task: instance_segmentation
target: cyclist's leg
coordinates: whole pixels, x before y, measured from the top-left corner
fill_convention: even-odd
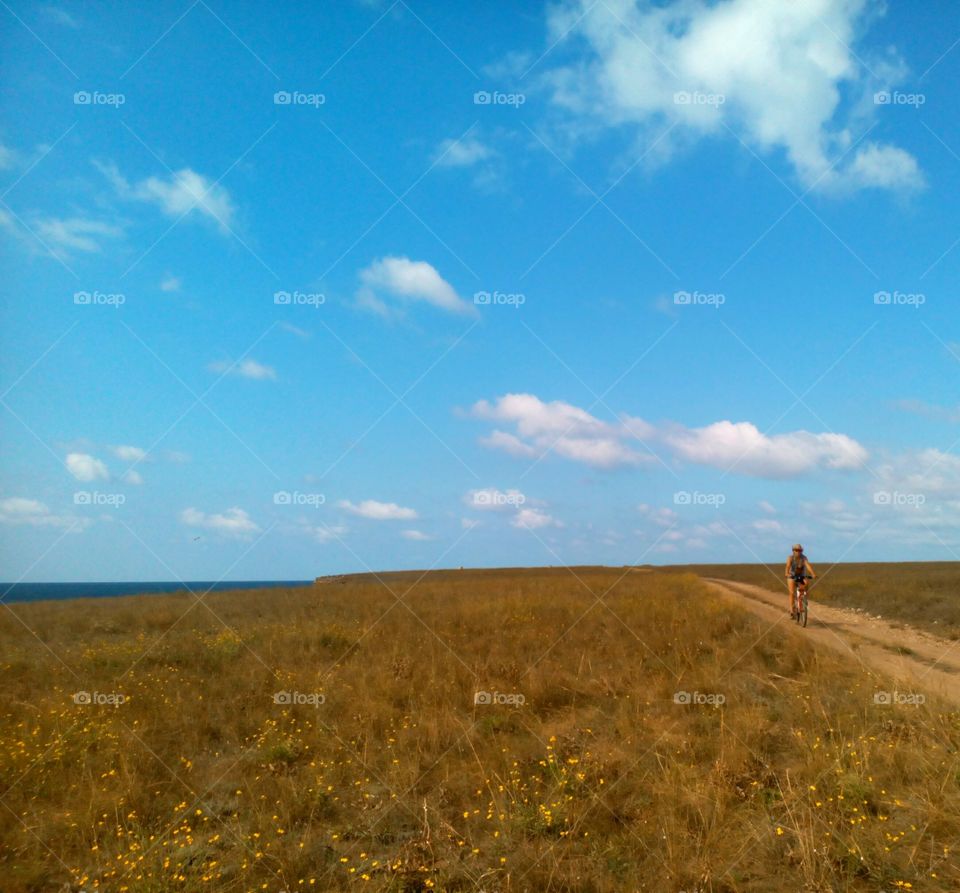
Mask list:
[[[795,603],[795,590],[796,582],[791,576],[788,580],[789,605],[788,609],[791,616],[792,617],[794,613]]]

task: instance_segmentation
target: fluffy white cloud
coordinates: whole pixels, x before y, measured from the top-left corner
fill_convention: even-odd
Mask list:
[[[182,284],[180,279],[172,275],[168,274],[160,283],[160,289],[165,292],[175,292],[180,290]]]
[[[852,470],[862,468],[868,457],[868,451],[855,440],[842,434],[799,431],[774,435],[763,434],[753,423],[722,421],[700,428],[690,428],[675,423],[656,425],[623,414],[616,423],[601,421],[582,408],[560,401],[545,402],[530,394],[507,394],[491,402],[482,399],[471,406],[470,413],[474,418],[513,423],[518,434],[498,432],[481,440],[484,445],[520,456],[550,452],[577,462],[604,469],[653,462],[652,456],[638,453],[631,445],[635,441],[661,446],[679,459],[757,477],[774,478],[796,477],[819,469]]]
[[[136,470],[130,469],[123,474],[122,479],[125,483],[132,485],[143,485],[143,478]]]
[[[128,200],[141,201],[157,205],[166,215],[177,218],[195,212],[214,220],[224,230],[230,228],[235,215],[235,208],[229,192],[222,186],[190,168],[185,168],[171,173],[166,177],[152,176],[132,184],[121,174],[115,165],[95,163],[98,168],[111,182],[120,196]]]
[[[473,137],[467,137],[459,140],[451,139],[444,140],[437,151],[436,164],[440,167],[469,167],[481,161],[491,158],[496,153],[478,139]]]
[[[583,409],[561,401],[544,402],[532,394],[507,394],[492,403],[482,399],[472,406],[471,413],[476,418],[513,423],[520,437],[499,431],[481,440],[484,445],[509,452],[514,455],[538,455],[550,451],[567,458],[600,468],[639,464],[648,460],[624,443],[626,428],[620,423],[615,425],[601,421]]]
[[[563,527],[562,523],[547,513],[541,510],[532,508],[522,508],[511,520],[511,525],[518,528],[537,529],[550,526],[557,527]]]
[[[700,428],[687,428],[672,424],[658,436],[678,457],[695,463],[726,469],[732,466],[738,473],[767,478],[784,478],[795,477],[819,468],[850,470],[861,468],[869,457],[866,449],[847,435],[828,433],[816,434],[800,431],[769,436],[764,434],[752,423],[722,421]]]
[[[537,449],[521,440],[516,436],[507,432],[495,429],[488,436],[480,438],[481,445],[506,452],[511,455],[519,457],[532,458],[540,455]]]
[[[924,185],[925,179],[915,158],[906,151],[894,146],[884,145],[868,142],[859,149],[845,172],[851,186],[860,187],[894,188],[903,187],[919,188]]]
[[[276,370],[272,367],[260,363],[252,359],[248,358],[236,363],[228,361],[217,361],[209,364],[208,369],[213,372],[222,374],[224,373],[256,380],[273,380],[277,378]]]
[[[47,526],[69,528],[73,528],[74,532],[78,532],[84,529],[92,523],[89,519],[79,519],[64,515],[54,515],[45,504],[37,500],[21,497],[10,497],[0,500],[0,523],[12,525]]]
[[[405,538],[414,541],[428,541],[432,539],[430,536],[416,529],[409,529],[407,530],[403,530],[400,535]]]
[[[48,217],[36,220],[34,228],[41,240],[52,248],[58,248],[68,251],[80,251],[94,254],[102,249],[100,243],[103,238],[114,238],[122,235],[122,230],[114,225],[87,218],[80,217],[62,218]]]
[[[374,500],[364,500],[357,505],[347,500],[340,500],[338,506],[355,515],[374,520],[411,520],[419,517],[414,509],[402,507],[394,503],[387,503]]]
[[[869,61],[870,74],[852,49],[879,6],[866,0],[677,0],[657,4],[635,0],[571,0],[553,7],[548,18],[551,42],[562,38],[586,48],[586,55],[545,75],[555,102],[586,124],[653,127],[660,133],[673,124],[671,138],[662,140],[662,153],[669,153],[671,144],[713,135],[731,139],[726,128],[734,129],[756,151],[769,154],[783,151],[804,185],[821,187],[914,187],[923,180],[913,156],[896,147],[868,142],[844,156],[874,114],[873,94],[902,78],[905,70],[892,51]]]
[[[112,452],[118,459],[128,462],[138,462],[146,458],[147,454],[146,450],[139,447],[128,445],[119,445],[111,447]]]
[[[181,521],[188,526],[199,527],[215,531],[229,537],[241,539],[247,538],[259,532],[260,528],[249,516],[247,512],[237,507],[228,508],[224,513],[207,514],[190,506],[181,513]]]
[[[432,265],[424,261],[413,261],[406,257],[389,256],[374,261],[371,265],[360,272],[361,287],[357,293],[358,305],[389,316],[393,308],[380,296],[385,294],[405,302],[420,301],[450,312],[467,315],[476,315],[476,308],[459,297],[455,290]]]
[[[105,480],[109,478],[109,473],[106,465],[100,460],[88,454],[74,452],[67,455],[65,462],[68,470],[78,481],[87,482],[98,480]]]

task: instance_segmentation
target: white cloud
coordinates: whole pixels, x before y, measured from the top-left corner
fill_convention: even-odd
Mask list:
[[[414,541],[428,541],[432,539],[431,537],[421,531],[414,529],[402,530],[400,535],[405,538]]]
[[[217,361],[209,364],[208,369],[213,372],[224,373],[256,380],[275,380],[277,376],[275,369],[249,358],[236,363],[228,361]]]
[[[421,301],[443,310],[466,315],[476,315],[476,308],[459,297],[455,290],[432,265],[423,261],[412,261],[406,257],[388,256],[375,261],[359,273],[362,286],[357,293],[357,301],[359,305],[384,315],[389,315],[393,309],[379,296],[384,293],[402,301]]]
[[[674,424],[661,432],[660,439],[680,458],[696,463],[726,469],[732,466],[737,473],[766,478],[785,478],[794,477],[822,468],[841,470],[854,470],[862,467],[868,457],[868,451],[856,441],[846,435],[830,433],[815,434],[803,431],[768,436],[750,422],[736,423],[724,420],[701,428],[687,428]]]
[[[326,544],[337,540],[348,532],[348,528],[343,525],[304,525],[301,530],[321,544]]]
[[[495,155],[493,150],[474,137],[466,137],[460,140],[450,139],[444,140],[439,147],[435,160],[438,167],[470,167],[481,161],[491,158]]]
[[[775,533],[779,534],[783,533],[783,526],[779,521],[772,519],[761,519],[752,522],[752,528],[759,533]]]
[[[637,505],[637,510],[643,515],[651,520],[658,525],[664,527],[669,527],[676,523],[678,516],[676,511],[666,507],[657,508],[644,503]]]
[[[777,510],[771,503],[766,500],[762,500],[758,502],[758,507],[765,512],[769,514],[776,514]]]
[[[280,322],[278,325],[279,328],[296,336],[304,340],[311,338],[311,333],[308,331],[286,322]]]
[[[179,218],[196,212],[213,220],[224,230],[229,229],[235,215],[235,208],[230,194],[224,187],[189,168],[183,168],[164,177],[152,176],[132,184],[121,174],[115,165],[95,162],[96,167],[109,179],[120,196],[128,200],[141,201],[157,205],[167,216]]]
[[[54,6],[47,6],[40,8],[44,17],[55,24],[74,29],[78,29],[81,25],[74,16],[63,8]]]
[[[722,421],[699,428],[691,428],[675,423],[653,425],[642,419],[623,415],[614,423],[602,421],[583,409],[562,401],[545,402],[530,394],[507,394],[491,402],[481,399],[470,408],[470,415],[477,418],[515,424],[517,435],[498,431],[480,440],[482,444],[514,455],[525,456],[550,451],[568,459],[602,469],[652,463],[653,457],[634,450],[631,443],[639,440],[650,449],[650,444],[662,446],[677,458],[746,475],[768,478],[796,477],[819,469],[854,470],[863,467],[868,457],[868,451],[855,440],[842,434],[799,431],[774,435],[763,434],[753,423]]]
[[[139,462],[146,458],[147,454],[146,450],[139,447],[127,445],[119,445],[111,447],[111,450],[118,459],[128,462]]]
[[[109,473],[106,465],[100,460],[86,453],[69,453],[65,460],[67,468],[78,481],[89,482],[100,479],[105,480],[109,478]]]
[[[532,394],[506,394],[492,403],[482,399],[472,406],[471,414],[477,418],[516,424],[519,437],[498,431],[481,441],[484,445],[518,455],[534,455],[548,450],[561,456],[600,468],[607,468],[638,464],[648,460],[623,442],[626,433],[622,424],[613,425],[599,420],[583,409],[561,401],[546,403]]]
[[[532,508],[523,508],[511,520],[511,525],[518,528],[523,528],[536,529],[550,526],[559,527],[563,527],[562,523],[547,513],[541,510]]]
[[[869,142],[858,149],[854,158],[846,170],[850,185],[856,187],[896,188],[902,187],[917,188],[924,186],[925,179],[915,158],[907,152],[895,146],[887,146]]]
[[[960,423],[960,404],[951,407],[929,404],[921,400],[912,399],[897,400],[894,406],[902,411],[952,423]]]
[[[402,507],[394,503],[387,503],[374,500],[364,500],[357,505],[347,500],[341,500],[337,505],[353,514],[373,520],[411,520],[419,517],[414,509]]]
[[[74,532],[78,532],[84,529],[93,522],[89,519],[80,519],[62,515],[54,515],[45,504],[37,500],[21,497],[11,497],[0,500],[0,523],[12,525],[47,526],[73,528]]]
[[[876,477],[868,483],[872,491],[893,493],[922,494],[926,497],[947,497],[960,498],[960,456],[934,448],[907,451],[876,467]]]
[[[125,483],[133,485],[143,485],[143,477],[135,470],[132,469],[127,471],[123,474],[122,479]]]
[[[247,512],[237,507],[228,508],[225,512],[216,514],[207,514],[190,506],[181,513],[181,521],[188,526],[199,527],[215,531],[232,538],[247,538],[260,531],[259,527],[249,516]]]
[[[0,143],[0,170],[12,168],[18,156],[14,150],[4,144]]]
[[[513,456],[531,458],[538,456],[541,451],[526,443],[513,434],[495,429],[488,436],[480,438],[479,443],[488,448],[501,450]]]
[[[81,217],[63,218],[47,217],[36,221],[34,228],[41,240],[52,248],[58,248],[68,251],[80,251],[90,253],[95,253],[101,250],[100,242],[102,238],[114,238],[122,235],[122,230],[116,226],[91,219]]]
[[[180,278],[167,274],[161,282],[160,285],[160,289],[165,292],[175,292],[180,290],[182,283]]]
[[[577,41],[587,51],[570,64],[545,75],[555,104],[573,114],[582,125],[639,127],[659,135],[671,125],[676,129],[662,143],[661,155],[669,154],[672,145],[711,136],[733,139],[727,128],[737,133],[753,150],[770,155],[782,151],[807,187],[916,187],[923,181],[915,160],[899,147],[868,143],[843,156],[876,113],[872,95],[902,78],[906,69],[892,50],[861,65],[866,50],[853,51],[878,5],[862,0],[722,0],[679,0],[655,4],[628,0],[594,3],[590,0],[571,0],[553,7],[548,17],[549,40]]]
[[[471,529],[480,525],[482,522],[476,519],[464,517],[460,518],[460,524],[462,529]]]

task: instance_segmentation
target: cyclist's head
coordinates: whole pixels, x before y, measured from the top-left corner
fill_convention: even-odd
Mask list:
[[[802,552],[803,548],[801,544],[794,544],[792,548],[793,552]]]

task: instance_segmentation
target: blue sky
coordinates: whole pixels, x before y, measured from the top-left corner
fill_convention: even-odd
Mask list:
[[[818,560],[960,559],[960,333],[956,287],[960,250],[960,124],[955,93],[960,71],[960,17],[952,3],[626,1],[466,5],[406,2],[263,5],[199,2],[174,4],[11,5],[2,11],[3,91],[0,107],[0,252],[2,259],[0,577],[7,580],[299,579],[339,571],[439,566],[781,560],[796,539]]]

